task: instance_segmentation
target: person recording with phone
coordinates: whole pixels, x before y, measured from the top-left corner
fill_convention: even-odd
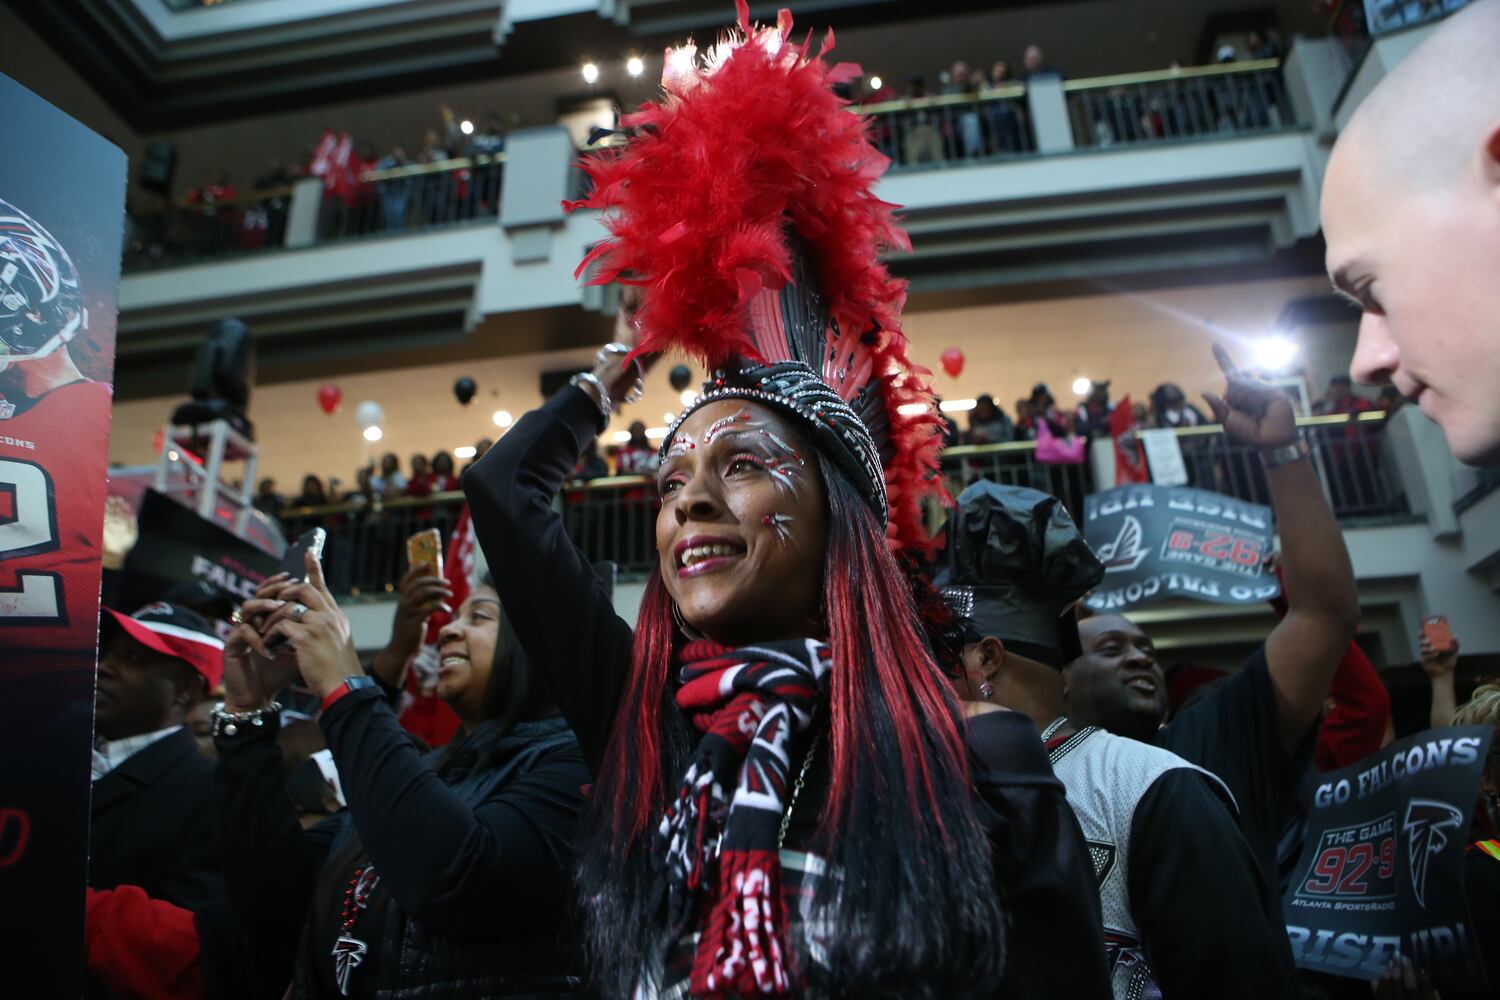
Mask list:
[[[579,991],[562,931],[572,863],[572,841],[589,776],[576,740],[534,675],[488,580],[474,588],[442,633],[439,693],[462,719],[462,734],[441,751],[424,754],[403,731],[381,689],[360,668],[347,619],[328,590],[318,557],[307,552],[305,581],[281,573],[265,582],[235,616],[224,654],[225,703],[214,713],[220,821],[225,834],[226,875],[232,900],[260,963],[256,995],[303,998],[417,995],[427,998],[567,994]],[[273,697],[297,675],[323,701],[321,720],[350,808],[303,832],[287,796],[276,740],[280,708]]]

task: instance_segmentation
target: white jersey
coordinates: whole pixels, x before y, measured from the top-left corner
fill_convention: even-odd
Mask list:
[[[1207,775],[1233,808],[1233,796],[1216,776],[1166,750],[1094,728],[1084,728],[1048,752],[1051,763],[1083,831],[1098,884],[1113,994],[1116,1000],[1151,1000],[1163,996],[1144,955],[1140,934],[1131,913],[1128,891],[1130,837],[1135,812],[1143,796],[1164,773],[1183,767]]]

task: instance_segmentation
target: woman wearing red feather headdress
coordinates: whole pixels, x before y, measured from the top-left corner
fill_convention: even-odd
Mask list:
[[[594,195],[578,205],[600,209],[611,235],[584,260],[594,282],[620,281],[642,289],[628,344],[606,345],[592,370],[521,421],[464,478],[475,525],[525,649],[550,683],[591,764],[594,833],[579,878],[592,985],[605,996],[1108,996],[1097,901],[1080,834],[1028,724],[1018,716],[1007,773],[971,773],[962,714],[926,642],[912,590],[895,553],[925,544],[919,503],[942,486],[936,474],[940,425],[924,375],[909,362],[898,322],[905,289],[878,261],[882,252],[907,246],[888,206],[871,193],[886,164],[830,87],[858,69],[827,64],[790,41],[791,17],[753,29],[740,2],[740,33],[703,54],[690,46],[668,52],[663,99],[624,119],[629,141],[588,159]],[[676,349],[704,360],[714,376],[662,441],[656,536],[660,570],[649,576],[635,632],[617,616],[550,505],[580,452],[638,387],[641,357]]]

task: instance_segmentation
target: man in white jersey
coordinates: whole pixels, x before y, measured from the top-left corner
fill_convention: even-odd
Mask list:
[[[1281,922],[1279,900],[1265,882],[1234,819],[1232,798],[1218,778],[1164,750],[1092,728],[1080,728],[1068,721],[1061,668],[1077,655],[1080,643],[1072,605],[1102,579],[1104,569],[1056,498],[1033,490],[981,481],[964,490],[949,524],[944,566],[936,581],[961,623],[950,643],[961,648],[963,675],[956,684],[969,705],[971,746],[983,759],[986,723],[1007,709],[1028,715],[1040,732],[1087,842],[1098,884],[1114,995],[1119,1000],[1158,997],[1264,998],[1296,995],[1294,969]]]

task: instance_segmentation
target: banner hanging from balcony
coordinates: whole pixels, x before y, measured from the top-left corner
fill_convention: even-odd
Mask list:
[[[1084,601],[1085,607],[1098,612],[1119,612],[1174,598],[1185,598],[1223,604],[1260,604],[1280,593],[1276,576],[1264,567],[1273,546],[1273,520],[1270,508],[1194,488],[1139,484],[1120,487],[1085,498],[1084,535],[1106,566],[1105,580]]]
[[[1283,913],[1298,966],[1338,976],[1377,980],[1402,956],[1430,975],[1441,990],[1459,989],[1489,996],[1463,884],[1469,825],[1491,736],[1490,725],[1435,729],[1398,741],[1354,765],[1320,775],[1309,810],[1302,852],[1283,899]]]
[[[0,167],[0,762],[0,900],[0,994],[8,996],[79,996],[82,992],[85,880],[87,872],[91,753],[106,475],[127,158],[120,150],[5,76],[0,76],[0,116],[12,141]]]

